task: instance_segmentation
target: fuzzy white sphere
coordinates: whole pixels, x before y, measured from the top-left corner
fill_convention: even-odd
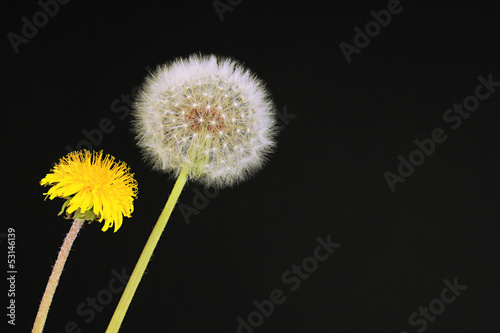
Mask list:
[[[181,59],[160,66],[147,77],[134,105],[133,123],[138,145],[154,169],[179,175],[183,168],[187,168],[190,179],[198,180],[208,186],[222,187],[229,186],[244,180],[262,167],[268,155],[276,144],[274,138],[277,133],[275,108],[262,82],[256,76],[233,59],[210,56],[193,55],[186,59]]]

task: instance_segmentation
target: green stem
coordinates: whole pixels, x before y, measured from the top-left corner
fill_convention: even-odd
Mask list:
[[[77,219],[75,218],[70,230],[66,236],[54,266],[48,282],[33,326],[32,333],[41,333],[44,327],[52,300],[65,264],[73,243],[81,228],[85,220]]]
[[[188,168],[184,168],[181,172],[177,180],[165,206],[147,242],[135,267],[125,289],[106,331],[106,333],[116,333],[119,329],[129,306],[150,259],[167,223],[175,205],[187,180]]]

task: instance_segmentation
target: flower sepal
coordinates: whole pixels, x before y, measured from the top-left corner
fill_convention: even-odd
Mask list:
[[[73,214],[68,213],[67,214],[66,209],[72,197],[64,197],[65,201],[63,205],[62,206],[61,210],[58,214],[58,217],[59,216],[66,212],[65,219],[78,219],[91,222],[95,220],[96,219],[96,215],[95,214],[92,210],[88,210],[83,213],[81,211],[79,207]]]
[[[96,218],[96,217],[95,213],[91,210],[87,210],[86,212],[82,213],[81,213],[80,209],[77,209],[74,213],[72,219],[78,219],[88,221],[90,222],[95,220]]]
[[[72,197],[66,197],[62,198],[65,199],[65,200],[62,206],[60,211],[57,215],[59,216],[63,214],[65,211]]]

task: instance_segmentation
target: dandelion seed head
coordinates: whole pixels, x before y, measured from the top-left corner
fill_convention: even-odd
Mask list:
[[[275,145],[275,137],[277,133],[275,108],[263,83],[256,76],[233,59],[210,56],[193,55],[188,58],[181,59],[160,66],[148,76],[134,104],[133,125],[138,145],[141,149],[145,158],[155,169],[178,176],[183,168],[188,168],[189,178],[200,182],[208,186],[222,187],[229,186],[244,180],[262,167]]]

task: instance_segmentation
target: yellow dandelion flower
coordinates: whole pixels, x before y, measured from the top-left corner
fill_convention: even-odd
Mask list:
[[[61,159],[51,171],[39,182],[43,186],[53,185],[45,194],[51,200],[56,197],[65,198],[66,201],[61,212],[65,211],[69,215],[73,214],[72,218],[77,218],[85,220],[92,220],[96,219],[100,222],[105,221],[101,231],[105,231],[114,224],[114,233],[119,229],[123,221],[123,216],[130,217],[133,210],[133,201],[137,196],[137,183],[126,163],[120,161],[116,162],[114,157],[110,155],[103,156],[103,152],[91,152],[84,150],[70,153]]]

